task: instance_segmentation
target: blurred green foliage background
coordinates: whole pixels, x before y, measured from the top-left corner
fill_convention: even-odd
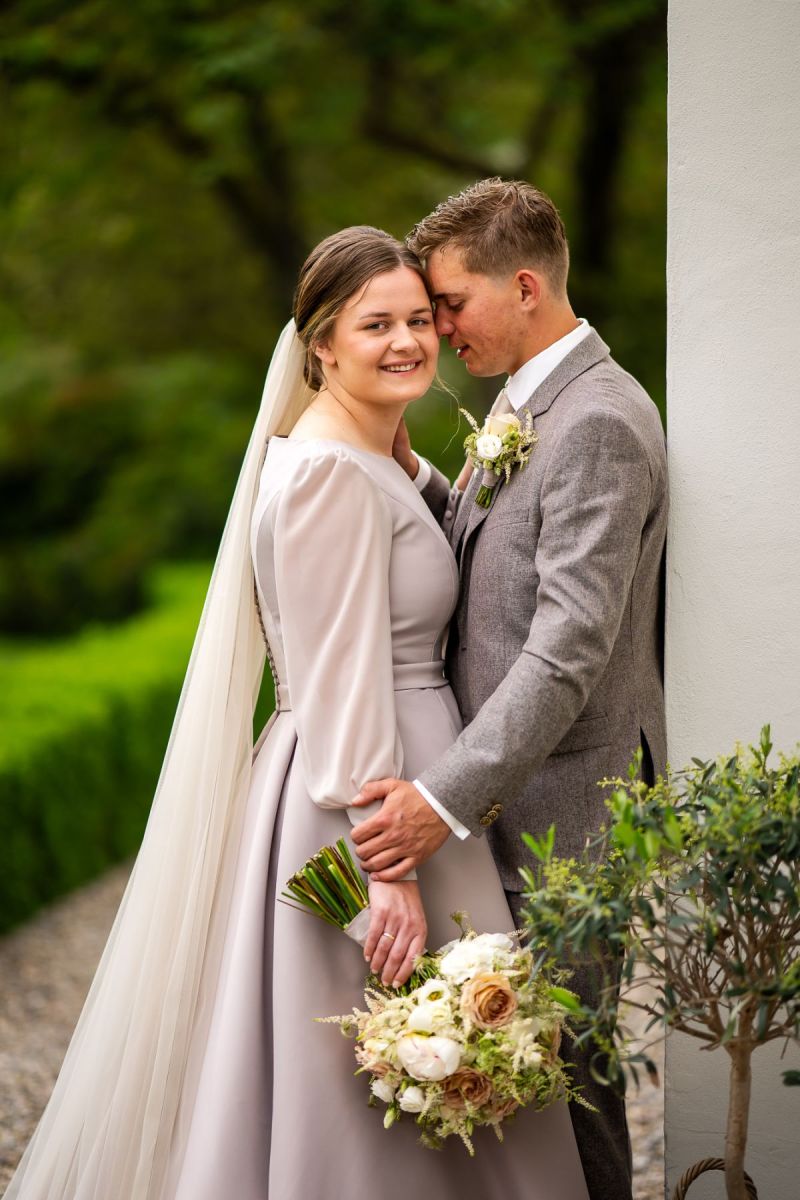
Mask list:
[[[329,232],[351,223],[373,223],[401,236],[444,196],[487,174],[526,178],[550,192],[564,215],[572,246],[572,300],[662,407],[664,399],[666,0],[406,0],[302,0],[143,0],[128,6],[105,0],[8,0],[0,13],[0,643],[9,670],[52,638],[57,648],[88,625],[125,621],[147,605],[156,563],[213,558],[277,332],[287,318],[297,270],[310,247]],[[436,392],[414,406],[410,419],[415,446],[452,473],[461,458],[455,400]],[[498,381],[471,381],[445,348],[442,374],[476,412],[495,393]],[[42,695],[29,708],[17,692],[17,711],[41,719]],[[168,724],[151,750],[156,775]],[[190,641],[196,612],[182,607]],[[19,727],[4,722],[0,745]],[[74,692],[93,685],[76,674]],[[69,688],[53,702],[69,708]],[[130,670],[122,651],[114,669]]]

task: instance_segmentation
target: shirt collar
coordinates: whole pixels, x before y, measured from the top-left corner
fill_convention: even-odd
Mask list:
[[[525,404],[534,392],[563,360],[591,331],[591,327],[586,319],[580,318],[578,326],[524,363],[507,381],[506,390],[513,409],[517,411]]]

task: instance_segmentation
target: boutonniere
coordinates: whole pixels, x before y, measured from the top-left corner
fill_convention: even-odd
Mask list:
[[[524,425],[516,415],[508,413],[488,416],[482,427],[465,408],[460,410],[473,429],[464,442],[464,447],[474,467],[483,471],[481,483],[475,498],[477,505],[488,509],[491,505],[494,488],[502,475],[509,481],[514,467],[523,468],[528,461],[538,439],[530,412],[526,412]]]

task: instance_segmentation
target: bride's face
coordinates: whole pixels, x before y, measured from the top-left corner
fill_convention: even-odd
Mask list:
[[[341,388],[354,399],[374,403],[406,403],[422,396],[430,386],[435,374],[438,356],[438,341],[431,303],[420,276],[410,267],[403,266],[376,276],[347,302],[337,319],[330,338],[317,349],[329,386]]]

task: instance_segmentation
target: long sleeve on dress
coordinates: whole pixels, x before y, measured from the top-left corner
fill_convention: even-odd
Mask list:
[[[309,458],[285,488],[278,503],[274,533],[276,585],[289,692],[305,778],[312,801],[323,808],[348,807],[365,781],[401,775],[402,753],[395,712],[389,597],[389,568],[392,540],[392,522],[387,500],[362,465],[344,450],[327,450]],[[354,825],[374,811],[372,806],[348,811]]]

